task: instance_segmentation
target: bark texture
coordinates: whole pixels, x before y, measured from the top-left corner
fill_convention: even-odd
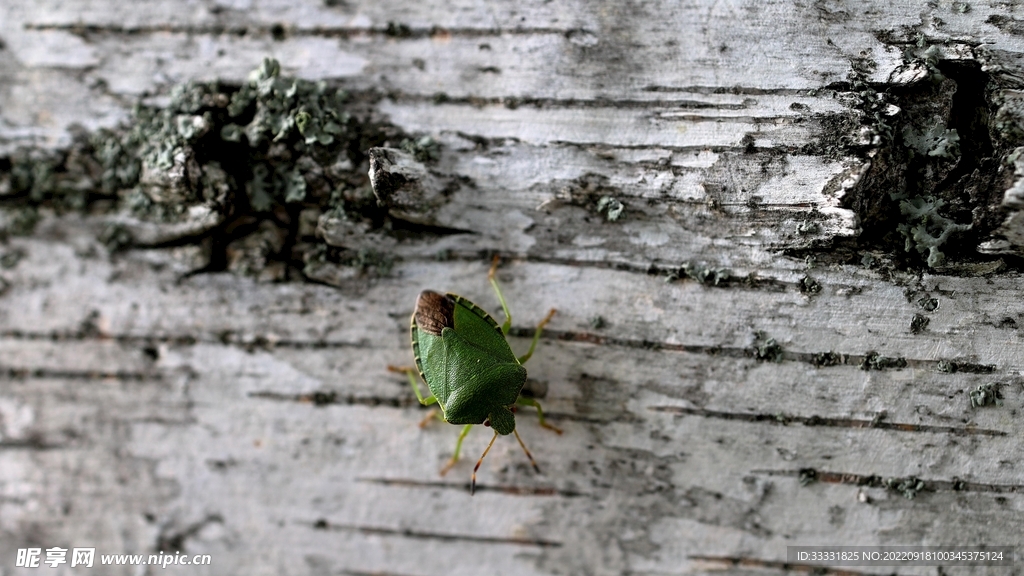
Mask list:
[[[390,575],[775,573],[807,566],[783,566],[790,545],[1013,545],[1024,536],[1022,446],[1024,303],[1018,255],[1024,242],[1019,141],[1024,134],[1024,13],[1015,3],[730,0],[726,2],[242,0],[124,2],[5,0],[0,10],[0,153],[67,148],[76,132],[117,127],[140,101],[160,105],[175,84],[217,80],[240,85],[265,55],[299,78],[328,81],[367,97],[370,116],[438,146],[427,156],[376,141],[368,159],[382,214],[375,222],[314,210],[300,225],[328,251],[350,249],[360,262],[310,259],[304,271],[255,260],[295,247],[268,227],[226,248],[216,238],[225,221],[214,209],[196,207],[186,223],[152,223],[90,210],[55,213],[44,208],[32,233],[19,235],[11,174],[0,194],[7,233],[0,256],[0,574],[35,574],[13,567],[18,547],[95,547],[98,554],[211,553],[213,566],[174,568],[190,574],[386,574]],[[514,441],[500,438],[481,467],[474,498],[467,491],[472,464],[492,434],[482,427],[468,435],[461,462],[441,478],[459,428],[438,423],[416,428],[426,413],[393,365],[412,364],[408,320],[421,289],[459,293],[503,318],[486,276],[493,253],[505,259],[497,275],[514,316],[511,345],[520,354],[549,307],[558,309],[528,366],[530,388],[564,436],[540,428],[529,409],[518,411],[517,426],[543,472],[536,474]],[[160,574],[150,567],[104,567],[107,574]],[[110,242],[111,221],[128,230],[125,242]],[[900,567],[883,571],[934,575],[936,568]],[[941,574],[991,573],[977,568],[942,568]]]

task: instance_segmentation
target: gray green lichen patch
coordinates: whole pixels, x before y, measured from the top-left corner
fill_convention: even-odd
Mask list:
[[[161,105],[138,105],[124,128],[78,135],[70,149],[61,151],[20,150],[0,162],[0,228],[9,235],[30,233],[41,209],[56,211],[81,210],[98,215],[107,222],[96,235],[112,252],[133,246],[165,245],[213,239],[209,270],[227,270],[267,280],[280,280],[299,273],[324,250],[315,219],[327,216],[355,223],[359,232],[369,234],[389,230],[389,215],[376,201],[368,177],[368,149],[394,142],[422,161],[436,161],[441,147],[429,137],[412,138],[373,116],[373,94],[353,96],[338,87],[283,75],[279,62],[266,58],[241,86],[215,82],[192,82],[175,87]],[[394,258],[364,254],[366,241],[338,247],[353,253],[332,262],[360,272],[387,273]]]
[[[588,173],[573,180],[559,190],[556,196],[556,200],[565,204],[583,207],[604,217],[607,222],[613,222],[622,218],[626,210],[626,204],[619,199],[620,191],[611,185],[608,177],[600,174]]]
[[[910,125],[905,127],[902,134],[904,144],[912,151],[927,156],[948,159],[953,159],[959,156],[959,135],[956,130],[945,128],[938,124],[918,128]]]
[[[30,149],[19,149],[6,158],[0,158],[0,200],[8,201],[18,198],[24,198],[37,205],[47,200],[56,208],[62,210],[80,209],[86,205],[94,192],[96,179],[102,176],[102,168],[89,152],[90,144],[84,136],[78,135],[79,148],[61,152]]]
[[[418,139],[404,139],[399,143],[399,148],[411,154],[417,161],[425,163],[437,161],[440,157],[440,146],[434,139],[429,136],[424,136]]]
[[[602,196],[597,202],[596,207],[597,211],[605,216],[608,222],[612,222],[618,220],[622,215],[625,209],[624,203],[612,196]]]
[[[994,405],[998,406],[1002,404],[1003,397],[1000,390],[1001,385],[994,382],[980,385],[975,389],[970,391],[969,397],[972,409],[989,405]]]
[[[318,244],[304,253],[304,264],[303,273],[308,279],[334,285],[344,284],[348,280],[361,275],[378,276],[386,276],[390,273],[395,263],[395,257],[388,253],[364,247],[357,250],[352,250],[334,247],[322,244]]]
[[[816,367],[825,367],[839,365],[845,363],[845,356],[836,353],[832,351],[827,352],[817,353],[812,356],[811,363]]]
[[[860,368],[865,371],[876,370],[901,369],[907,367],[907,362],[905,358],[899,357],[889,357],[881,356],[877,351],[871,351],[866,353],[860,364]]]
[[[883,482],[884,487],[888,490],[898,493],[911,500],[917,497],[918,494],[926,488],[925,482],[914,476],[908,476],[903,478],[897,477],[886,478]]]
[[[941,199],[929,197],[900,198],[894,194],[893,199],[898,199],[900,211],[906,218],[907,222],[898,225],[897,229],[905,240],[904,247],[906,252],[916,252],[925,256],[928,267],[937,268],[945,263],[945,255],[941,249],[950,239],[953,234],[971,229],[971,224],[959,224],[940,214],[940,210],[946,203]]]
[[[755,359],[764,362],[771,362],[780,363],[784,358],[784,348],[773,338],[769,338],[764,332],[759,332],[755,334],[755,341],[753,346],[751,352]]]
[[[910,328],[911,332],[915,334],[919,334],[923,332],[927,327],[930,322],[930,318],[921,314],[915,314],[912,319],[910,324]]]
[[[899,217],[893,217],[897,233],[904,239],[904,250],[908,253],[921,255],[929,267],[938,268],[946,262],[943,248],[955,234],[971,230],[971,223],[959,224],[943,212],[953,201],[962,206],[960,196],[945,188],[945,182],[962,164],[961,135],[956,128],[955,117],[966,113],[955,109],[964,98],[957,98],[965,78],[959,81],[944,74],[940,68],[941,52],[933,46],[908,52],[907,61],[923,72],[920,79],[901,91],[898,99],[901,111],[892,121],[900,124],[901,128],[891,141],[890,158],[899,161],[899,168],[904,171],[893,184],[897,189],[889,191],[889,196],[897,205]],[[967,150],[974,156],[979,152],[973,142]]]
[[[992,373],[996,370],[996,366],[992,364],[980,364],[972,362],[943,359],[938,361],[936,366],[938,371],[944,373],[966,373],[987,374]]]
[[[134,240],[130,230],[122,224],[118,223],[113,223],[106,226],[100,233],[98,238],[107,248],[111,252],[118,252],[130,246]]]
[[[223,140],[239,142],[243,133],[250,147],[259,148],[264,140],[278,142],[287,140],[297,134],[306,145],[317,144],[327,146],[346,139],[350,115],[343,109],[348,97],[345,91],[329,87],[324,83],[281,77],[279,62],[266,58],[262,65],[250,74],[249,81],[233,94],[226,109],[232,121],[221,128],[220,135]]]
[[[872,267],[891,254],[892,262],[883,266],[887,270],[927,267],[953,274],[974,275],[982,270],[1001,269],[968,265],[993,260],[983,246],[1006,218],[1001,195],[1011,181],[1001,160],[1024,141],[1024,99],[1020,80],[1000,72],[986,48],[952,43],[932,44],[922,35],[883,34],[879,38],[903,49],[903,64],[879,83],[870,56],[854,60],[847,90],[838,96],[846,99],[860,124],[859,128],[842,123],[845,137],[823,124],[823,138],[833,139],[845,154],[862,157],[871,167],[843,198],[844,206],[857,212],[863,230],[857,241],[824,256],[832,261],[852,262],[857,253],[880,254],[863,263]]]
[[[728,281],[732,276],[730,270],[722,267],[715,267],[702,262],[687,262],[676,269],[670,270],[665,279],[666,282],[671,282],[683,278],[687,278],[708,286],[717,286]]]
[[[16,236],[24,236],[32,233],[40,219],[39,211],[33,206],[23,206],[6,212],[0,220],[0,234],[8,234]]]
[[[1013,89],[1005,89],[996,92],[993,96],[993,102],[996,107],[996,111],[992,118],[992,128],[1002,140],[1006,141],[1008,145],[1019,146],[1024,143],[1024,91]]]
[[[809,276],[803,276],[799,282],[799,286],[801,293],[809,295],[821,292],[822,288],[821,284],[816,280]]]
[[[812,468],[803,468],[798,471],[798,481],[801,486],[808,486],[814,483],[818,480],[818,474],[816,470]]]
[[[228,243],[225,250],[227,261],[227,270],[243,275],[251,276],[264,281],[274,281],[283,280],[286,272],[285,263],[275,258],[282,250],[288,237],[288,231],[270,220],[263,220],[258,225],[256,230]]]

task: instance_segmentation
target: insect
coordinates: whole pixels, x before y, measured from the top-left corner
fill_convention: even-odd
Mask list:
[[[520,394],[528,376],[523,364],[532,356],[544,327],[555,313],[553,308],[538,325],[529,349],[524,355],[516,357],[506,339],[511,323],[511,315],[495,277],[500,258],[495,257],[487,277],[499,298],[506,320],[501,326],[486,311],[463,297],[452,293],[442,294],[427,290],[419,294],[411,322],[411,336],[416,368],[388,366],[391,371],[406,373],[419,402],[424,405],[438,404],[441,411],[439,415],[447,423],[464,425],[457,439],[454,454],[441,471],[442,476],[458,461],[463,441],[473,425],[481,424],[493,428],[494,434],[473,470],[470,487],[471,494],[475,492],[476,473],[498,435],[514,434],[536,471],[541,471],[516,430],[515,411],[517,406],[530,406],[536,408],[540,425],[561,434],[561,430],[546,422],[542,408],[535,399]],[[426,398],[421,394],[416,377],[416,371],[426,383],[432,395]],[[436,411],[421,422],[421,428],[434,416]]]

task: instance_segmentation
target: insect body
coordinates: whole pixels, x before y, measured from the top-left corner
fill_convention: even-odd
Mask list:
[[[536,470],[540,471],[515,428],[514,410],[517,405],[536,407],[541,425],[561,433],[557,428],[546,423],[540,405],[533,399],[520,395],[528,375],[523,365],[532,355],[544,326],[556,312],[553,308],[538,326],[528,352],[518,358],[512,351],[505,337],[511,326],[511,317],[494,275],[499,261],[496,257],[489,273],[489,279],[501,303],[506,319],[501,326],[484,310],[461,296],[425,291],[419,295],[411,323],[411,335],[416,369],[428,386],[432,396],[424,398],[419,390],[413,368],[388,368],[406,373],[417,397],[423,405],[439,404],[442,419],[450,423],[465,425],[458,439],[453,457],[440,473],[444,474],[458,460],[462,442],[473,425],[482,424],[492,427],[495,433],[473,471],[471,482],[471,494],[475,489],[476,472],[498,435],[514,434]]]

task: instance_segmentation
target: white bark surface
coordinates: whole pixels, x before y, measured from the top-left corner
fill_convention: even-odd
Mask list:
[[[138,249],[112,255],[96,239],[98,222],[74,215],[46,218],[33,235],[0,246],[17,263],[0,271],[0,574],[37,574],[13,567],[18,547],[95,547],[98,554],[147,554],[164,549],[212,555],[213,566],[171,568],[189,574],[385,574],[389,575],[777,573],[791,545],[1015,545],[1024,534],[1020,411],[1024,406],[1021,277],[1017,272],[967,278],[928,272],[884,274],[856,265],[818,265],[782,253],[860,234],[858,217],[840,203],[866,169],[865,155],[822,153],[823,117],[851,110],[852,95],[839,90],[857,58],[873,58],[872,80],[901,82],[902,50],[879,39],[887,33],[913,43],[916,33],[1021,77],[1021,9],[1007,3],[899,3],[858,1],[568,2],[230,0],[145,2],[4,0],[0,7],[0,148],[67,145],[74,125],[92,129],[124,122],[138,100],[159,101],[174,84],[190,80],[241,80],[265,55],[278,58],[288,73],[384,93],[377,110],[408,133],[431,135],[443,145],[437,177],[466,181],[430,217],[430,224],[472,233],[414,238],[388,247],[401,258],[384,278],[332,277],[333,286],[297,281],[270,285],[228,273],[185,276],[193,247]],[[543,430],[521,410],[517,426],[543,472],[536,475],[514,441],[501,437],[483,464],[475,497],[466,492],[470,470],[491,435],[481,427],[467,438],[463,460],[444,478],[437,473],[451,454],[458,427],[438,423],[416,428],[424,414],[404,379],[385,366],[412,362],[407,324],[417,292],[427,288],[459,293],[493,312],[499,308],[486,279],[490,250],[506,256],[498,275],[514,317],[513,349],[524,351],[533,325],[552,307],[559,309],[527,369],[562,437]],[[732,280],[717,286],[663,277],[686,261],[730,270]],[[1002,383],[1003,405],[972,409],[969,392],[988,382]],[[926,481],[914,500],[880,486],[883,478],[908,476]],[[626,207],[613,222],[578,200],[613,195]],[[759,361],[749,351],[767,337],[783,346],[781,362]],[[865,371],[859,365],[872,353],[905,360],[905,367]],[[865,573],[935,574],[936,567],[854,568]],[[107,574],[160,574],[153,566],[101,568]],[[996,573],[992,568],[942,568],[941,574]],[[839,365],[815,366],[815,354],[840,354]],[[409,26],[408,35],[385,35],[389,21]],[[801,486],[801,469],[816,469],[819,481]],[[805,276],[820,282],[820,293],[800,291]],[[915,314],[930,320],[922,331],[910,330]]]

